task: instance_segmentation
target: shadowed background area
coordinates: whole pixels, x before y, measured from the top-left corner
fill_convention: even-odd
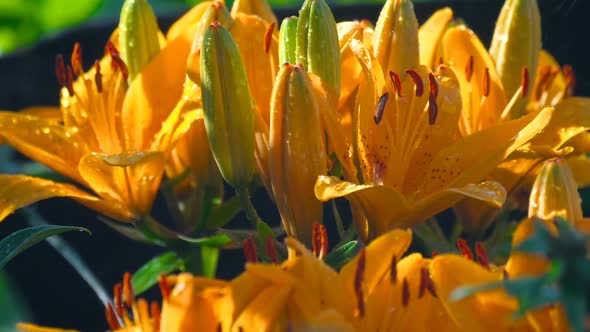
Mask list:
[[[25,300],[24,306],[30,308],[32,320],[39,324],[79,329],[85,331],[101,331],[107,328],[103,314],[103,307],[91,290],[68,264],[48,245],[43,243],[25,252],[7,265],[6,273],[16,292],[20,292]],[[34,46],[0,57],[0,110],[16,110],[35,105],[58,105],[59,87],[55,77],[54,65],[56,54],[62,53],[68,57],[75,42],[81,42],[86,68],[102,55],[106,41],[117,23],[114,19],[86,24],[40,42]],[[85,226],[93,232],[92,236],[82,233],[68,233],[63,237],[75,247],[108,289],[119,281],[125,271],[134,271],[152,257],[161,252],[159,248],[130,241],[98,221],[94,213],[69,200],[63,199],[54,199],[38,204],[38,211],[53,224]],[[543,47],[551,52],[561,64],[571,64],[577,77],[576,95],[590,96],[590,84],[586,78],[590,77],[587,53],[581,48],[582,42],[581,38],[587,31],[586,13],[590,12],[590,2],[578,0],[539,0],[542,18]],[[420,24],[438,8],[447,5],[454,9],[456,17],[460,17],[479,34],[485,44],[489,45],[495,21],[503,1],[433,1],[416,3],[415,8]],[[375,22],[380,10],[380,4],[332,8],[337,21],[365,18]],[[238,274],[243,265],[242,252],[234,250],[222,252],[218,274],[221,278],[230,278]],[[0,225],[0,239],[28,225],[22,216],[16,213]],[[278,217],[273,206],[266,209],[259,205],[262,218],[278,224]],[[165,31],[179,14],[160,17],[160,26]],[[279,18],[297,13],[294,9],[278,11]],[[264,200],[264,195],[260,191],[254,200]],[[157,298],[156,291],[147,295]]]

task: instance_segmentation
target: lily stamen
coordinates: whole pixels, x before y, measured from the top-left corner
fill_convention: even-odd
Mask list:
[[[82,61],[82,50],[81,46],[77,41],[74,45],[71,57],[71,64],[73,71],[73,72],[76,76],[80,76],[84,71]]]
[[[102,82],[102,75],[100,71],[101,70],[100,65],[101,64],[97,61],[96,60],[94,65],[95,71],[95,83],[97,90],[98,93],[102,93],[103,89]]]
[[[480,264],[481,265],[486,268],[489,269],[489,259],[486,251],[482,243],[478,241],[475,245],[477,260]]]
[[[402,286],[402,303],[403,307],[407,307],[409,303],[410,299],[410,293],[409,286],[408,282],[406,278],[404,278]]]
[[[256,250],[256,246],[252,237],[248,237],[247,239],[243,241],[243,249],[246,261],[246,262],[250,263],[254,263],[258,261],[257,253]]]
[[[122,299],[122,283],[118,283],[114,286],[113,291],[113,298],[114,308],[116,313],[120,318],[123,314],[124,308],[124,305]]]
[[[112,304],[108,303],[105,309],[105,314],[107,322],[111,330],[118,330],[122,328],[117,317],[112,305]]]
[[[66,86],[66,71],[64,59],[62,54],[58,54],[56,57],[55,66],[55,71],[57,80],[59,84],[62,88]]]
[[[565,78],[566,84],[565,92],[564,93],[564,97],[569,97],[573,95],[574,94],[574,90],[576,83],[576,77],[572,67],[571,66],[567,64],[563,66],[562,72]]]
[[[472,252],[466,240],[461,238],[459,239],[458,239],[456,244],[462,255],[466,258],[470,260],[473,260],[474,257]]]
[[[358,262],[354,280],[354,288],[357,299],[357,317],[360,318],[364,317],[365,313],[365,308],[363,286],[364,274],[366,263],[365,249],[362,249],[359,254]]]
[[[158,278],[158,283],[162,297],[163,300],[166,301],[170,295],[171,291],[170,285],[169,285],[165,275],[164,274],[160,274]]]
[[[508,119],[509,115],[513,113],[512,109],[513,109],[520,97],[521,98],[525,98],[528,92],[529,86],[529,73],[527,68],[523,66],[522,71],[521,86],[517,89],[508,103],[505,107],[500,117],[500,121],[504,121],[504,120]]]
[[[373,117],[376,124],[378,124],[381,122],[389,96],[389,93],[386,92],[380,97]]]
[[[313,224],[312,235],[312,247],[314,255],[319,259],[323,259],[323,257],[327,254],[328,250],[328,243],[327,232],[325,226],[321,224]]]
[[[392,284],[398,283],[397,282],[397,267],[398,259],[396,255],[394,254],[392,257],[390,271],[390,280]]]
[[[424,91],[424,83],[421,78],[419,74],[414,70],[412,69],[407,69],[406,72],[412,79],[414,81],[415,91],[415,95],[416,97],[420,97],[423,95]]]
[[[474,63],[474,59],[473,55],[469,56],[469,57],[465,67],[465,73],[466,79],[469,83],[470,82],[473,74]]]
[[[154,322],[153,321],[155,331],[159,331],[160,329],[161,309],[159,303],[156,301],[152,301],[150,305],[150,316],[153,318]]]
[[[266,236],[265,240],[265,244],[266,252],[271,262],[275,264],[279,263],[279,258],[278,253],[275,246],[273,237],[271,236]]]

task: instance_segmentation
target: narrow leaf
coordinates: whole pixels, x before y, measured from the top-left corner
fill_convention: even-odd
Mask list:
[[[324,262],[336,270],[338,270],[354,257],[360,249],[360,245],[358,241],[351,241],[346,243],[340,247],[334,250],[330,253],[324,258]]]
[[[159,275],[170,273],[182,267],[183,261],[173,252],[167,252],[155,257],[149,261],[134,273],[132,279],[132,286],[135,294],[139,295],[147,290],[157,283]]]

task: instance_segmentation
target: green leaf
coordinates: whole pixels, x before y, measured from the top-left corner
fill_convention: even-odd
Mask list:
[[[224,234],[210,236],[210,237],[197,238],[193,238],[178,234],[178,238],[184,241],[200,247],[202,246],[215,247],[221,247],[226,245],[232,242],[232,239],[228,236]]]
[[[264,222],[260,220],[257,223],[257,229],[259,240],[263,243],[264,243],[267,237],[271,237],[273,240],[276,236],[273,230]]]
[[[88,229],[80,227],[68,226],[44,225],[40,226],[34,226],[17,231],[11,234],[0,241],[0,269],[2,269],[6,263],[17,255],[25,250],[51,236],[70,231],[84,231],[91,235],[91,233]]]
[[[361,246],[358,241],[351,241],[346,243],[340,247],[334,250],[324,258],[324,263],[332,267],[333,269],[338,270],[354,257],[359,251]]]
[[[214,278],[216,273],[218,260],[219,256],[219,249],[215,247],[202,246],[201,249],[201,257],[202,273],[204,277]]]
[[[132,286],[135,294],[138,295],[146,291],[158,282],[158,277],[162,274],[167,274],[183,267],[183,261],[173,252],[167,252],[165,253],[153,258],[135,272],[132,278]]]
[[[232,220],[241,210],[241,204],[239,199],[235,196],[218,206],[213,207],[207,219],[207,229],[214,229],[219,228],[224,226]]]
[[[24,304],[22,297],[19,293],[13,286],[14,286],[7,277],[0,272],[0,307],[3,310],[0,310],[0,331],[13,331],[15,326],[19,322],[31,320],[30,314]]]
[[[82,22],[88,18],[98,10],[103,2],[103,0],[86,0],[82,1],[76,0],[46,0],[40,2],[37,11],[38,18],[44,30],[50,30],[59,29],[78,24]],[[63,9],[67,7],[67,11]]]

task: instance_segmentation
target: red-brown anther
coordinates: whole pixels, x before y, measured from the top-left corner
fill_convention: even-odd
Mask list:
[[[269,236],[266,236],[265,241],[266,252],[271,262],[275,264],[279,263],[279,259],[278,252],[277,252],[273,237]]]
[[[161,311],[159,303],[155,301],[152,301],[150,305],[150,316],[152,317],[154,324],[154,328],[155,332],[160,330],[160,325]]]
[[[396,255],[394,254],[392,257],[390,269],[390,282],[393,284],[397,283],[397,264],[398,260]]]
[[[551,74],[551,67],[549,66],[545,66],[540,69],[538,80],[535,91],[533,91],[533,98],[536,100],[540,99],[541,95],[542,95],[545,84],[549,78]]]
[[[73,73],[77,76],[81,75],[83,73],[82,54],[82,50],[81,45],[77,42],[75,42],[71,57],[71,64],[73,71]]]
[[[102,76],[101,72],[100,63],[97,61],[96,60],[94,65],[95,71],[95,84],[98,92],[101,93],[102,93],[103,89],[102,80]]]
[[[105,314],[107,322],[111,330],[117,330],[121,329],[121,325],[120,325],[116,314],[113,308],[111,303],[108,303],[105,309]]]
[[[434,95],[430,93],[428,107],[429,123],[430,125],[434,125],[436,121],[438,113],[438,107],[436,103],[436,99]]]
[[[109,55],[112,56],[114,55],[120,57],[120,54],[118,50],[110,40],[106,42],[105,49],[105,55]]]
[[[119,52],[115,47],[110,41],[108,41],[105,48],[105,53],[109,54],[111,58],[111,67],[115,70],[119,70],[125,80],[128,78],[128,69],[125,63],[122,59]]]
[[[437,83],[433,73],[429,73],[429,85],[430,93],[432,96],[433,94],[435,99],[438,97],[439,91],[438,83]]]
[[[464,257],[470,260],[473,260],[473,254],[466,240],[465,240],[461,238],[457,240],[457,246],[460,251]]]
[[[402,286],[402,305],[405,307],[407,307],[409,303],[410,299],[410,291],[408,282],[406,278],[404,278]]]
[[[361,318],[365,315],[365,308],[363,288],[364,275],[366,263],[366,256],[365,249],[362,249],[359,254],[359,257],[355,276],[354,281],[354,287],[357,300],[358,317]]]
[[[399,96],[397,97],[401,97],[401,82],[400,78],[398,74],[391,70],[390,72],[389,70],[390,83],[392,87],[392,90]]]
[[[433,297],[437,297],[437,295],[434,283],[430,276],[429,270],[426,268],[422,268],[421,270],[424,277],[425,283],[425,287]]]
[[[432,251],[431,256],[431,258],[433,258],[437,256],[438,254],[438,252],[434,251]]]
[[[424,84],[421,77],[420,76],[415,70],[411,69],[407,69],[406,72],[412,79],[414,81],[415,89],[415,94],[417,97],[421,97],[423,95],[424,91]]]
[[[275,22],[271,22],[267,27],[265,32],[264,39],[264,50],[265,54],[268,54],[270,49],[272,40],[273,34],[275,27]]]
[[[113,298],[114,308],[116,312],[120,318],[123,314],[124,308],[122,297],[122,285],[121,283],[117,283],[114,287],[113,292]]]
[[[380,97],[375,110],[374,115],[374,120],[376,124],[380,123],[384,114],[385,108],[388,100],[389,94],[390,93],[386,92]]]
[[[474,62],[474,57],[472,56],[471,55],[468,59],[468,60],[465,67],[465,72],[466,80],[469,81],[471,80],[473,74]]]
[[[59,53],[56,57],[55,62],[55,71],[57,80],[60,85],[60,87],[62,87],[66,86],[66,70],[63,55]]]
[[[162,297],[163,300],[167,300],[170,295],[171,291],[170,285],[169,285],[165,275],[164,274],[160,274],[158,278],[158,283]]]
[[[134,294],[131,282],[132,275],[128,272],[125,272],[123,278],[123,292],[125,304],[129,307],[131,307],[135,301],[134,296]]]
[[[427,270],[423,268],[420,271],[420,278],[419,291],[418,298],[422,298],[424,296],[427,286],[426,287],[428,276],[428,270]]]
[[[486,251],[482,243],[478,241],[475,245],[475,249],[477,258],[477,260],[480,264],[481,265],[486,268],[489,269],[489,259]]]
[[[529,89],[530,83],[529,71],[528,71],[527,67],[523,67],[522,70],[522,77],[521,84],[522,88],[521,97],[524,98],[527,94]]]
[[[76,94],[75,93],[73,86],[74,80],[74,76],[72,70],[72,68],[68,65],[66,68],[66,83],[65,85],[68,91],[70,97],[72,97]]]
[[[507,270],[503,269],[503,280],[508,280],[509,278],[509,274]]]
[[[369,20],[364,19],[360,21],[360,26],[363,30],[367,28],[369,28],[373,25],[372,24]]]
[[[576,83],[576,77],[572,67],[568,64],[564,65],[562,70],[563,72],[564,78],[565,76],[566,86],[565,97],[573,96]]]
[[[482,84],[483,96],[488,97],[490,92],[490,83],[489,68],[486,67],[484,71],[483,81]]]
[[[243,248],[246,261],[247,262],[253,263],[258,261],[256,246],[254,241],[252,237],[249,237],[243,241]]]
[[[312,243],[313,251],[314,255],[321,259],[327,254],[328,250],[328,243],[327,232],[325,226],[321,224],[314,223],[312,230]]]

